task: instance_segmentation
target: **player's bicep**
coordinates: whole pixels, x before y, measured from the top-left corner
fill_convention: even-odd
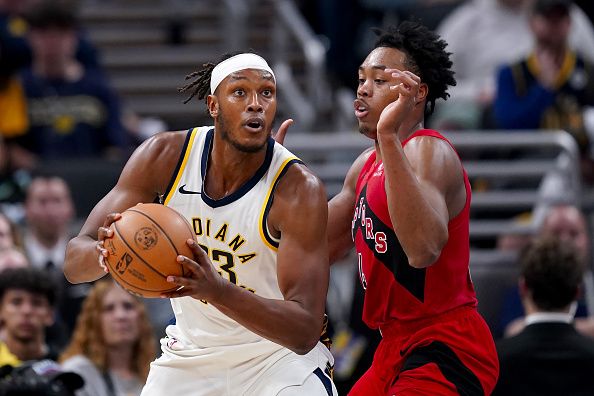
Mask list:
[[[281,238],[277,254],[278,278],[279,286],[286,300],[297,301],[306,309],[322,314],[328,283],[329,270],[328,261],[328,249],[326,236],[327,218],[328,212],[325,191],[319,180],[310,174],[299,186],[283,193],[281,198],[275,201],[277,215],[282,214],[277,220],[281,234]]]
[[[461,162],[453,149],[446,141],[430,137],[420,137],[412,140],[405,148],[406,156],[414,171],[424,196],[431,206],[446,223],[463,208],[465,201],[465,192]]]

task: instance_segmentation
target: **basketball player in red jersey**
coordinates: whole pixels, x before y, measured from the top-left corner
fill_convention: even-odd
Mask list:
[[[354,107],[361,133],[375,141],[375,147],[361,155],[350,168],[342,191],[329,202],[329,238],[331,261],[339,258],[351,248],[353,241],[357,250],[360,280],[365,290],[363,320],[369,327],[379,329],[383,337],[370,368],[354,386],[349,395],[489,395],[494,387],[498,374],[498,362],[490,330],[476,310],[477,302],[469,273],[469,208],[471,192],[467,175],[453,146],[440,133],[423,128],[425,115],[433,111],[436,98],[448,98],[447,85],[455,85],[448,53],[444,50],[446,43],[426,28],[414,22],[405,22],[396,28],[376,32],[379,36],[374,48],[358,69],[359,83]]]

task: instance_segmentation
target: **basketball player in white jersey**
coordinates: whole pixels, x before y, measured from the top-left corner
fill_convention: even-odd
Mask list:
[[[194,128],[186,132],[166,132],[153,137],[138,148],[128,161],[116,185],[95,207],[78,235],[69,242],[64,271],[71,283],[92,281],[104,275],[104,267],[96,263],[109,255],[102,242],[112,236],[109,225],[121,217],[118,213],[140,202],[153,202],[156,198],[183,214],[194,228],[198,244],[188,241],[195,257],[178,257],[188,277],[169,277],[169,281],[184,288],[169,294],[177,322],[167,328],[167,336],[161,341],[163,353],[152,365],[142,396],[185,395],[332,395],[336,392],[327,371],[333,362],[327,348],[318,342],[322,326],[329,272],[326,232],[327,206],[325,191],[321,183],[297,158],[270,137],[276,109],[276,82],[273,72],[264,59],[254,54],[244,53],[226,59],[216,65],[207,64],[204,69],[189,76],[197,79],[183,88],[193,90],[192,96],[206,97],[208,110],[214,121],[214,127]],[[291,122],[284,122],[278,133],[283,133]]]

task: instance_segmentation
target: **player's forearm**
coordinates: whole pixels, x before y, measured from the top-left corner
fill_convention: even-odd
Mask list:
[[[102,277],[105,273],[98,264],[98,253],[96,249],[96,241],[85,235],[80,235],[70,240],[67,246],[64,267],[64,272],[66,279],[72,283],[80,283],[93,281]]]
[[[425,195],[417,178],[410,164],[406,158],[399,139],[395,136],[378,136],[384,167],[388,208],[391,221],[399,241],[409,260],[410,265],[417,268],[427,267],[435,262],[448,238],[447,222],[442,219]]]
[[[216,308],[229,317],[253,332],[285,347],[299,354],[308,353],[315,345],[319,339],[323,318],[323,314],[318,315],[305,309],[299,302],[293,301],[268,299],[264,298],[244,289],[229,283],[217,301],[210,301]]]

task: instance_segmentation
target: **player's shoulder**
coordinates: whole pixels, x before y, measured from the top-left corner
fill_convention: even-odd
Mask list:
[[[287,169],[285,173],[278,182],[275,192],[275,197],[281,199],[285,198],[290,200],[295,199],[304,199],[314,203],[317,197],[326,201],[326,191],[323,183],[317,175],[305,164],[299,161],[295,161]]]
[[[457,153],[452,143],[444,136],[438,132],[433,130],[423,130],[421,133],[413,135],[405,144],[404,149],[407,154],[416,153],[420,155],[426,155],[433,156],[437,153],[441,153],[441,155],[453,157],[457,159],[458,157]]]
[[[128,165],[135,169],[154,169],[156,173],[164,172],[166,173],[173,170],[178,161],[183,150],[187,135],[187,131],[168,131],[158,133],[147,139],[138,147],[128,161]]]
[[[182,150],[190,132],[190,131],[185,130],[183,131],[170,131],[160,132],[154,135],[145,141],[139,146],[138,150],[141,151],[150,157],[155,156],[160,156],[164,154],[173,155],[178,155]]]

